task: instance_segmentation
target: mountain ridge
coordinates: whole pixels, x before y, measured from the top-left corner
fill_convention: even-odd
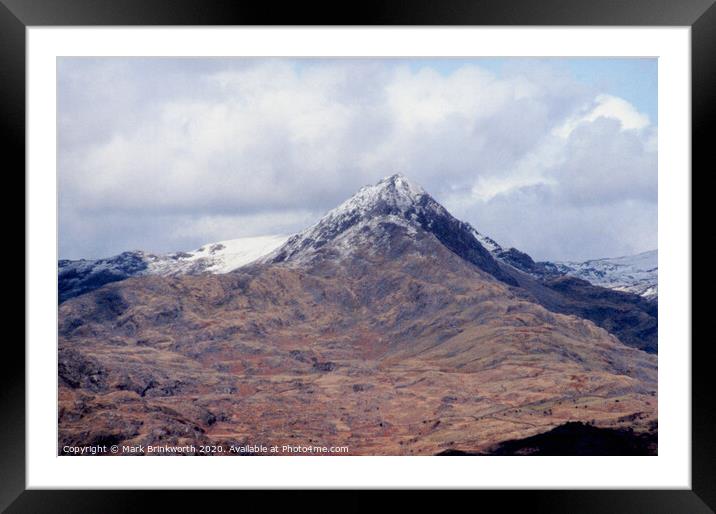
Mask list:
[[[58,260],[58,298],[60,304],[70,298],[89,292],[106,284],[126,279],[135,276],[149,275],[168,276],[180,274],[225,273],[256,260],[285,242],[288,236],[276,235],[241,238],[210,243],[192,251],[163,254],[156,254],[139,250],[123,252],[117,256],[92,260],[82,259],[76,260],[64,259]]]
[[[651,301],[658,301],[658,250],[651,250],[627,256],[598,258],[584,261],[535,261],[528,254],[513,247],[505,249],[491,238],[478,233],[475,235],[497,260],[541,280],[553,279],[561,275],[567,275],[584,280],[593,285],[635,294]]]

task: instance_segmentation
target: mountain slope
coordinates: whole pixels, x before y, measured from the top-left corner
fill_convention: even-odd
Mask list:
[[[519,290],[531,300],[554,312],[573,315],[589,320],[618,337],[624,344],[651,353],[658,353],[658,303],[634,294],[592,285],[588,282],[568,275],[556,275],[541,279],[537,279],[510,266],[505,265],[505,271],[519,283]]]
[[[618,337],[623,343],[650,353],[658,353],[658,320],[656,251],[643,253],[637,256],[572,263],[535,262],[529,255],[514,248],[504,250],[493,240],[477,233],[475,237],[484,242],[498,261],[502,264],[504,270],[532,300],[555,312],[574,315],[590,320]]]
[[[656,430],[657,357],[627,346],[591,321],[545,309],[528,290],[510,284],[531,277],[497,262],[472,234],[469,225],[458,222],[402,177],[391,177],[377,190],[366,191],[262,259],[225,275],[134,276],[64,302],[59,309],[60,384],[59,446],[112,441],[125,444],[240,444],[348,446],[351,454],[395,455],[436,454],[446,450],[483,451],[501,442],[533,436],[570,421],[647,432]]]

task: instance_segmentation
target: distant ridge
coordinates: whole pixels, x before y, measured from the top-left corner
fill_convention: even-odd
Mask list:
[[[150,275],[169,276],[183,274],[194,275],[204,273],[225,273],[251,262],[284,243],[288,236],[274,235],[270,236],[248,237],[207,244],[193,251],[159,255],[141,251],[124,252],[116,256],[94,260],[59,260],[58,265],[59,304],[75,296],[89,292],[106,284],[126,279],[135,276]]]

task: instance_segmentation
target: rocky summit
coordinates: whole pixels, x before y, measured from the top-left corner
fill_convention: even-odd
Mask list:
[[[655,437],[657,426],[657,359],[649,331],[656,323],[648,301],[628,292],[616,292],[561,273],[539,278],[495,256],[495,248],[469,224],[458,220],[423,190],[401,175],[394,175],[361,190],[309,228],[293,236],[267,254],[224,274],[142,274],[111,282],[67,299],[59,307],[59,450],[68,445],[118,444],[139,447],[150,445],[217,445],[239,447],[302,445],[343,446],[353,455],[419,455],[488,453],[510,441],[527,440],[571,422],[597,429],[627,431],[639,437]]]

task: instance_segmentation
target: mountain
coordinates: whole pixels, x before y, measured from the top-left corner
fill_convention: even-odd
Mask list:
[[[624,344],[618,337],[588,319],[544,307],[551,301],[559,307],[575,299],[498,260],[480,242],[471,226],[454,218],[424,191],[399,174],[368,187],[265,256],[230,273],[168,276],[142,275],[111,283],[62,303],[59,308],[59,446],[84,444],[177,445],[189,444],[252,445],[286,445],[347,446],[353,455],[433,455],[452,449],[467,452],[485,452],[499,443],[535,436],[572,421],[600,427],[656,433],[657,356]]]
[[[402,247],[421,255],[433,250],[420,247],[425,235],[431,235],[453,253],[504,283],[519,288],[520,295],[554,312],[575,315],[589,320],[613,333],[624,343],[655,354],[658,347],[657,306],[635,295],[597,287],[582,279],[573,278],[553,263],[535,263],[528,255],[513,248],[504,250],[492,239],[479,233],[474,227],[455,218],[419,186],[412,184],[404,175],[396,174],[382,180],[375,185],[363,187],[352,197],[327,214],[314,225],[288,239],[286,243],[258,261],[265,263],[331,268],[329,263],[350,261],[353,268],[365,267],[359,258],[363,249],[399,257]]]
[[[274,236],[248,237],[208,244],[190,252],[182,252],[160,255],[139,251],[124,252],[116,256],[97,260],[59,260],[58,266],[59,303],[98,288],[108,283],[119,281],[133,276],[150,275],[170,276],[181,274],[225,273],[251,262],[264,255],[285,242],[288,237],[278,235]]]
[[[530,256],[514,248],[504,249],[492,239],[480,233],[469,224],[455,218],[419,186],[413,184],[403,175],[395,174],[372,186],[366,186],[311,227],[291,237],[277,236],[246,238],[206,245],[193,252],[181,252],[159,256],[139,251],[124,253],[112,258],[93,261],[59,261],[59,302],[96,289],[107,283],[123,280],[132,276],[224,273],[253,262],[303,264],[350,257],[354,249],[363,247],[366,238],[380,245],[395,240],[392,233],[398,227],[408,231],[409,235],[425,232],[433,236],[451,251],[506,284],[517,287],[525,297],[554,312],[574,315],[590,320],[615,335],[626,344],[653,353],[658,351],[657,305],[627,291],[635,279],[651,280],[636,272],[645,260],[639,258],[629,268],[626,257],[607,265],[600,261],[590,261],[582,265],[534,261]],[[612,290],[594,286],[583,278],[592,276],[610,286]],[[406,238],[408,245],[415,242],[410,238]]]
[[[381,180],[377,185],[364,187],[348,200],[327,214],[316,224],[291,238],[283,245],[260,261],[268,263],[279,263],[284,262],[304,265],[329,260],[352,258],[357,251],[369,246],[374,253],[382,251],[395,244],[395,234],[402,233],[409,240],[422,238],[422,232],[431,235],[452,252],[503,282],[513,285],[518,285],[499,265],[489,252],[479,242],[474,236],[474,230],[470,225],[455,218],[420,187],[412,184],[404,175],[396,174]]]

